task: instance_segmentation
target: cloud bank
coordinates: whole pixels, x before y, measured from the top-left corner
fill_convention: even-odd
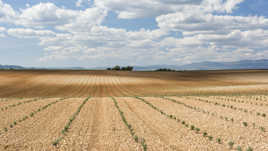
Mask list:
[[[105,0],[91,1],[92,5],[88,6],[83,9],[70,9],[57,6],[52,3],[41,3],[28,7],[24,9],[16,10],[10,5],[0,0],[0,23],[10,24],[13,27],[7,28],[0,27],[0,37],[9,36],[26,39],[33,38],[40,40],[39,46],[44,47],[43,56],[39,61],[62,60],[66,60],[70,59],[79,61],[90,60],[100,66],[104,65],[113,64],[147,65],[156,64],[184,64],[193,62],[208,61],[232,61],[246,59],[262,59],[268,57],[268,18],[260,16],[235,16],[231,14],[244,0],[138,0],[134,1],[130,0]],[[128,30],[125,28],[114,28],[103,25],[104,21],[111,12],[115,13],[118,19],[126,20],[130,20],[142,18],[155,18],[157,25],[157,29],[140,29],[133,31]],[[81,8],[84,4],[90,2],[78,0],[75,7]]]

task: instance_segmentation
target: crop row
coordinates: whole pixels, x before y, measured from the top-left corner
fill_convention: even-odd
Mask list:
[[[202,136],[208,138],[208,140],[213,141],[213,139],[214,137],[210,135],[205,131],[201,132],[200,128],[199,128],[194,125],[189,124],[189,123],[182,119],[180,119],[177,117],[173,115],[165,113],[164,111],[158,108],[149,102],[142,98],[138,97],[135,97],[139,100],[143,102],[155,110],[159,112],[163,115],[169,118],[174,120],[183,125],[187,128],[191,130],[191,131],[195,131],[196,134],[199,135],[197,134],[202,134]],[[230,149],[234,149],[234,144],[236,144],[232,141],[230,141],[227,143]],[[224,143],[221,138],[217,138],[216,141],[216,143],[220,144],[224,144]],[[237,146],[236,149],[238,150],[242,150],[241,146]],[[252,151],[254,150],[250,147],[248,147],[247,151]]]
[[[195,111],[198,112],[209,115],[216,117],[227,122],[232,122],[232,123],[236,121],[233,117],[228,117],[221,115],[220,115],[217,113],[208,111],[194,106],[189,105],[177,100],[169,98],[164,97],[160,97],[166,100],[168,100],[172,102],[177,104],[182,105],[185,107]],[[259,129],[263,132],[265,132],[265,128],[262,126],[258,126],[254,123],[252,123],[253,128],[259,127]],[[248,122],[243,121],[243,122],[240,123],[245,127],[248,127],[249,126]]]
[[[195,126],[190,124],[184,120],[178,118],[174,115],[168,114],[166,113],[162,110],[158,108],[149,102],[142,98],[138,97],[135,98],[143,102],[155,110],[159,112],[161,113],[159,114],[166,116],[168,118],[172,119],[185,126],[185,127],[190,129],[191,130],[196,131],[196,134],[200,134],[201,132],[200,128],[199,128]],[[211,142],[213,140],[213,136],[209,136],[207,132],[204,131],[203,134],[203,136],[208,138]],[[222,142],[220,138],[217,138],[217,141],[220,145]]]
[[[120,114],[120,115],[122,119],[122,120],[129,130],[131,135],[135,141],[136,143],[140,143],[142,146],[144,151],[148,150],[147,149],[147,145],[144,138],[141,138],[136,135],[134,130],[130,124],[128,122],[125,117],[123,112],[120,108],[115,98],[112,97],[112,99],[114,103],[115,106]]]
[[[9,100],[10,99],[4,98],[0,98],[0,102],[4,102]]]
[[[258,96],[253,95],[251,96],[237,96],[234,98],[241,99],[245,99],[259,101],[259,102],[264,101],[262,102],[267,102],[268,100],[267,96],[261,95],[256,95]],[[225,96],[228,98],[233,98],[230,96]]]
[[[13,108],[18,106],[21,105],[29,103],[34,102],[41,100],[42,99],[36,99],[38,98],[30,100],[20,102],[13,104],[11,104],[7,106],[1,108],[1,111],[5,111],[9,109],[9,108]]]
[[[9,127],[6,127],[2,130],[5,132],[6,132],[10,129],[16,126],[20,123],[21,123],[26,120],[33,117],[38,113],[57,103],[60,101],[64,100],[64,98],[57,100],[46,105],[41,107],[40,108],[36,110],[31,112],[29,115],[25,115],[23,118],[16,120],[9,125]],[[1,131],[0,133],[1,135]]]
[[[76,118],[77,116],[80,112],[83,107],[90,98],[89,96],[88,98],[86,98],[78,108],[77,110],[71,117],[61,132],[62,136],[61,136],[54,141],[52,143],[53,146],[57,146],[59,143],[64,137],[68,131],[72,123]]]
[[[0,98],[0,102],[10,101],[11,98],[6,98]],[[14,99],[24,99],[22,98],[12,98],[12,99],[16,100]]]
[[[236,98],[226,98],[218,97],[214,97],[214,99],[219,99],[226,102],[233,102],[247,104],[259,106],[268,106],[268,104],[261,102],[257,102],[247,101]]]
[[[255,112],[253,111],[249,111],[248,109],[237,107],[233,105],[229,105],[213,101],[211,101],[204,99],[198,98],[194,98],[195,100],[206,103],[216,105],[214,106],[218,106],[231,109],[234,110],[236,110],[247,113],[252,114]],[[259,116],[263,117],[264,118],[266,117],[266,113],[264,113],[256,112],[256,115]]]

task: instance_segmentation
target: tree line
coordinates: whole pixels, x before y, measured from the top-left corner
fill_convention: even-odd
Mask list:
[[[122,71],[133,71],[134,67],[133,66],[129,66],[121,67],[117,65],[117,66],[112,67],[114,68],[107,68],[107,70],[111,70]]]
[[[161,69],[157,69],[154,71],[158,71],[171,72],[175,72],[177,71],[172,69],[166,68],[159,68]]]

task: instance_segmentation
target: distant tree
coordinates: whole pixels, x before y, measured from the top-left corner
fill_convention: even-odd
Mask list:
[[[175,72],[176,70],[165,68],[161,68],[154,71],[160,71],[171,72]]]
[[[132,71],[133,69],[133,67],[131,66],[127,66],[125,67],[121,67],[121,70],[124,71]]]
[[[127,66],[126,69],[127,67],[127,71],[133,71],[133,66]]]
[[[114,70],[119,71],[121,69],[120,66],[117,65],[111,69]]]
[[[133,66],[129,66],[121,67],[117,65],[117,66],[112,67],[114,68],[107,68],[107,70],[111,70],[122,71],[133,71],[134,67]]]

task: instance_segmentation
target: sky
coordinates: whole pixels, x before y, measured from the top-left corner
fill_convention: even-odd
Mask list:
[[[226,62],[244,60],[268,59],[268,0],[133,0],[37,0],[0,0],[0,64],[19,65],[30,67],[98,67],[120,65],[137,65],[141,66],[152,65],[180,65],[198,62],[209,61]]]

